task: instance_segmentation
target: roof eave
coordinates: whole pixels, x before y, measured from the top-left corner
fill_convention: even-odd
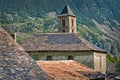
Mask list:
[[[63,52],[88,52],[86,51],[95,52],[101,52],[106,54],[107,52],[106,51],[94,50],[28,50],[25,52],[54,52],[58,51]]]
[[[69,16],[76,17],[75,15],[67,14],[63,14],[61,15],[57,15],[57,17]]]

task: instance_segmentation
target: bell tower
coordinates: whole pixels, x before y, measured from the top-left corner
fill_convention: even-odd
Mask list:
[[[60,15],[57,16],[58,20],[59,27],[58,30],[59,33],[76,33],[76,17],[71,10],[69,6],[70,5],[66,5],[60,14]]]

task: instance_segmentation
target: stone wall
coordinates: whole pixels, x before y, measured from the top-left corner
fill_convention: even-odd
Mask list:
[[[70,16],[58,16],[58,21],[59,25],[58,32],[60,32],[61,33],[64,28],[65,32],[69,33],[76,33],[76,17]],[[62,22],[63,18],[65,21],[65,26],[62,26]],[[73,21],[73,26],[72,23],[72,19]],[[72,31],[73,29],[73,32]]]
[[[116,73],[116,64],[114,63],[107,63],[107,72],[108,74],[112,74]]]
[[[106,54],[105,53],[95,52],[94,53],[94,66],[95,64],[94,69],[97,71],[101,71],[102,73],[106,73]]]
[[[86,65],[87,66],[91,68],[94,68],[94,61],[93,52],[77,52],[76,55],[78,56],[75,56],[74,60],[78,62]]]
[[[47,60],[47,56],[52,56],[52,59],[55,60],[68,60],[68,56],[73,56],[74,60],[78,62],[86,65],[92,68],[94,68],[94,61],[93,57],[94,59],[93,52],[29,52],[29,54],[33,57],[37,55],[38,55],[38,59],[41,60]]]
[[[58,60],[68,60],[68,56],[73,56],[74,60],[78,62],[79,63],[85,64],[87,66],[96,70],[97,71],[101,71],[102,73],[106,73],[106,54],[105,53],[95,52],[90,51],[86,52],[88,51],[84,52],[86,51],[82,52],[76,52],[78,51],[70,52],[61,52],[63,51],[59,52],[55,51],[57,52],[52,52],[48,51],[50,52],[27,52],[33,57],[37,55],[38,56],[38,60],[45,60],[46,61],[47,60],[47,56],[52,56],[52,59],[57,61]]]
[[[68,22],[69,18],[68,16],[59,16],[58,19],[59,28],[58,26],[58,32],[62,33],[63,28],[65,31],[65,32],[69,32],[69,23],[68,25],[69,21]],[[65,20],[65,26],[62,26],[62,20]]]
[[[76,17],[69,16],[69,32],[71,33],[76,33]],[[72,19],[73,21],[73,26],[72,23]],[[72,31],[73,29],[73,32]]]

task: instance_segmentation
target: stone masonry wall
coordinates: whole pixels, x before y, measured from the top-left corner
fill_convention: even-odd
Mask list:
[[[66,16],[61,16],[59,17],[58,18],[58,24],[59,22],[58,32],[62,33],[62,31],[64,28],[66,32],[69,32],[69,24],[67,23],[69,23],[68,19],[70,18]],[[65,26],[62,26],[62,22],[63,18],[65,21]]]
[[[97,71],[101,71],[102,73],[106,73],[106,54],[105,53],[95,52],[94,55],[94,66],[95,64],[94,69]]]
[[[76,17],[73,17],[69,16],[69,32],[71,33],[76,33]],[[73,21],[73,26],[72,23],[72,19]],[[73,32],[72,31],[73,29]]]
[[[72,52],[61,52],[63,51],[59,52],[52,52],[48,51],[50,52],[29,52],[29,53],[33,58],[36,54],[38,56],[38,60],[47,60],[47,56],[52,56],[53,61],[54,60],[58,60],[56,61],[61,60],[68,60],[68,56],[73,56],[74,60],[78,62],[79,63],[85,64],[87,66],[94,69],[94,70],[99,71],[103,73],[107,72],[106,71],[106,54],[105,53],[95,52],[90,51],[86,52],[88,51],[84,52],[76,52],[78,51]]]
[[[73,56],[74,60],[78,62],[79,63],[85,64],[86,65],[92,68],[94,68],[94,60],[93,62],[94,58],[93,60],[94,56],[93,58],[93,52],[29,52],[29,54],[33,57],[37,55],[39,60],[47,60],[47,56],[50,56],[48,55],[52,56],[53,60],[68,60],[68,56]]]

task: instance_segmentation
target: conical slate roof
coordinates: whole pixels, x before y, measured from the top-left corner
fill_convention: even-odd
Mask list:
[[[68,15],[75,16],[69,6],[70,5],[66,5],[60,14],[60,15],[64,15],[64,14]]]
[[[0,28],[0,80],[52,80],[51,77],[48,76],[47,73],[44,72],[31,57],[26,53],[22,47],[17,44],[7,32]]]

